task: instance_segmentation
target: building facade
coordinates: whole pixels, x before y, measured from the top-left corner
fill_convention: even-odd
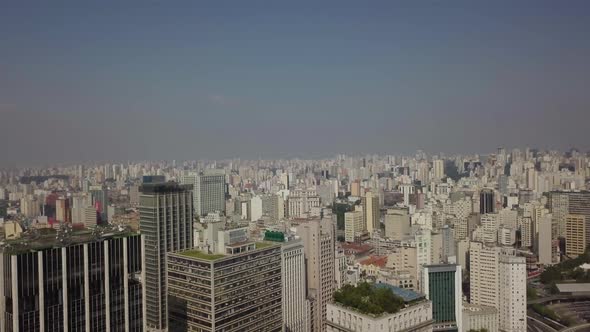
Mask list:
[[[282,288],[281,284],[282,262],[282,251],[280,245],[263,243],[245,243],[226,248],[234,254],[209,254],[205,251],[191,250],[168,254],[168,270],[170,305],[170,331],[282,331]]]
[[[104,236],[96,235],[89,231],[75,231],[61,240],[56,240],[56,235],[43,239],[35,239],[35,242],[24,247],[16,241],[4,248],[0,257],[0,284],[0,324],[3,331],[142,331],[143,313],[142,267],[143,245],[141,236],[133,233],[114,232]]]
[[[193,246],[193,206],[192,187],[188,185],[179,185],[173,182],[168,183],[146,184],[141,186],[139,213],[140,217],[140,229],[145,238],[145,275],[144,292],[146,299],[144,316],[145,330],[167,330],[168,320],[168,308],[167,303],[168,295],[166,277],[166,252],[184,250]]]
[[[426,296],[432,303],[432,310],[434,322],[434,331],[463,331],[462,326],[462,286],[461,267],[455,264],[444,264],[442,265],[426,265],[424,268],[424,282],[423,289]]]

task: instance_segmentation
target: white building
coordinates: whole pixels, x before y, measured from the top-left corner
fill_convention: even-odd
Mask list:
[[[263,213],[263,208],[262,201],[261,197],[257,196],[254,196],[250,201],[250,215],[251,221],[257,221],[262,217]]]
[[[463,305],[463,331],[476,330],[486,329],[489,332],[498,332],[498,311],[495,307],[477,305],[464,302]]]
[[[283,287],[282,295],[283,325],[286,331],[299,332],[308,332],[308,305],[306,297],[306,285],[305,266],[304,247],[301,239],[285,237],[286,242],[282,246],[282,272],[283,280],[282,289]]]
[[[363,314],[358,311],[348,308],[336,303],[329,303],[327,306],[327,332],[393,332],[400,331],[427,332],[432,331],[432,303],[429,301],[423,301],[407,307],[396,313],[377,316]]]
[[[527,332],[527,312],[526,281],[527,276],[526,269],[526,261],[524,257],[520,257],[509,255],[501,255],[499,259],[499,319],[499,327],[502,331],[509,332]]]

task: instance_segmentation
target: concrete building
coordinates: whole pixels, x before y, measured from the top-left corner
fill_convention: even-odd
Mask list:
[[[498,315],[498,311],[495,307],[484,306],[467,303],[465,302],[463,305],[463,331],[478,330],[485,329],[489,332],[499,332],[498,324],[499,320]]]
[[[549,265],[553,263],[552,240],[551,236],[552,232],[552,221],[551,223],[552,218],[551,213],[542,217],[541,218],[538,224],[539,225],[536,240],[536,246],[539,263],[545,265]]]
[[[498,294],[499,288],[498,261],[500,253],[500,248],[493,246],[487,246],[479,242],[472,242],[470,245],[469,257],[470,267],[470,303],[478,305],[490,306],[495,308],[499,308],[499,296]]]
[[[326,305],[332,299],[335,288],[335,245],[334,222],[328,217],[322,219],[318,218],[302,221],[296,227],[297,233],[303,241],[304,245],[307,270],[307,286],[308,296],[311,300],[310,313],[310,331],[314,332],[319,331],[325,331],[326,313]]]
[[[566,249],[566,255],[577,256],[583,254],[586,248],[590,243],[590,228],[587,221],[585,216],[579,215],[568,214],[565,218],[565,223],[566,227],[565,231]]]
[[[432,302],[432,310],[434,322],[433,327],[433,331],[447,331],[452,330],[459,331],[463,331],[462,304],[462,276],[461,267],[455,264],[444,264],[440,265],[428,265],[424,266],[424,281],[423,290],[426,295],[426,298]]]
[[[345,242],[355,242],[355,238],[359,236],[363,233],[364,229],[363,218],[363,211],[358,209],[356,211],[346,212],[345,215]]]
[[[193,243],[193,206],[192,187],[188,185],[179,185],[173,182],[168,183],[146,184],[141,186],[139,213],[140,217],[140,230],[145,238],[145,247],[144,266],[145,274],[144,293],[146,300],[146,304],[144,308],[144,330],[155,330],[166,331],[168,326],[168,289],[166,272],[167,262],[166,253],[184,250],[192,247]]]
[[[440,180],[444,178],[445,177],[444,170],[444,160],[440,159],[437,159],[433,160],[433,176],[435,180]]]
[[[265,241],[276,242],[281,245],[282,269],[282,305],[283,325],[284,331],[299,332],[305,332],[309,331],[308,316],[309,308],[309,304],[306,298],[307,291],[306,286],[305,259],[303,241],[298,237],[280,232],[273,232],[267,231],[265,234]]]
[[[227,244],[225,254],[211,253],[195,249],[169,253],[167,262],[168,280],[168,293],[170,297],[170,331],[281,331],[282,327],[281,246],[277,244],[247,242],[231,243]]]
[[[225,174],[223,170],[215,169],[208,169],[199,173],[192,172],[181,176],[181,184],[192,185],[193,189],[193,204],[196,215],[201,216],[207,215],[210,212],[215,212],[217,211],[225,213],[225,187],[226,185]]]
[[[384,313],[380,315],[374,315],[366,314],[338,303],[332,302],[327,305],[327,332],[396,332],[400,331],[427,332],[433,331],[432,326],[432,303],[427,300],[422,300],[416,299],[415,302],[394,313]]]
[[[499,308],[499,330],[507,332],[527,332],[527,300],[526,293],[527,283],[526,260],[524,257],[519,257],[511,255],[500,255],[499,260]]]
[[[290,193],[288,197],[288,216],[291,218],[303,218],[308,216],[312,209],[316,207],[320,207],[320,198],[315,190],[295,190]]]
[[[371,192],[367,192],[362,199],[363,215],[365,225],[364,227],[372,236],[375,231],[380,231],[380,210],[379,197]]]
[[[143,243],[140,235],[123,230],[110,230],[104,235],[97,235],[88,230],[68,230],[63,229],[43,234],[40,238],[30,239],[25,237],[7,242],[0,255],[0,304],[0,325],[2,331],[142,331],[143,314],[142,269]],[[25,240],[28,246],[23,246]]]
[[[410,217],[407,209],[388,209],[384,219],[385,227],[385,237],[395,240],[401,240],[405,236],[409,235],[411,231]]]

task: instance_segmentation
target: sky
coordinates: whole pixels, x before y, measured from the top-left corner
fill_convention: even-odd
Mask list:
[[[220,159],[225,158],[314,158],[346,153],[409,153],[421,149],[430,153],[488,153],[499,147],[529,146],[544,149],[590,148],[588,130],[590,119],[590,2],[586,1],[131,1],[7,1],[0,2],[0,166],[31,165],[96,161]]]

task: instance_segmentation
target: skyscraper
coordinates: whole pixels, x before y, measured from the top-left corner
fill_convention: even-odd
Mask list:
[[[432,307],[434,323],[433,328],[434,331],[463,331],[462,326],[462,288],[461,267],[454,264],[445,264],[441,265],[428,265],[424,266],[424,278],[423,289],[426,296],[432,303]]]
[[[527,301],[526,292],[527,284],[526,261],[525,257],[519,257],[506,254],[499,257],[499,282],[498,286],[499,296],[499,314],[500,322],[499,327],[501,331],[512,332],[522,332],[527,331]]]
[[[380,229],[380,214],[379,197],[371,192],[367,192],[365,196],[362,198],[363,208],[363,212],[365,225],[365,229],[371,234],[375,231]]]
[[[437,159],[433,160],[433,175],[434,179],[439,180],[443,179],[445,175],[444,172],[444,160],[440,159]]]
[[[167,252],[178,251],[192,247],[193,204],[192,187],[188,185],[179,185],[173,182],[154,184],[145,184],[140,187],[140,229],[145,239],[145,281],[144,286],[150,285],[144,289],[146,300],[144,319],[146,330],[166,330],[168,322],[168,307],[167,303],[168,289],[166,280]]]
[[[184,184],[193,185],[193,204],[196,216],[204,216],[211,212],[215,212],[217,211],[225,213],[225,188],[226,184],[224,170],[209,169],[199,173],[190,173],[182,176],[181,181]]]
[[[482,214],[493,213],[495,208],[495,199],[493,190],[489,189],[483,189],[480,193],[480,214]]]
[[[141,331],[143,318],[142,313],[143,295],[142,288],[142,240],[139,234],[115,230],[101,236],[86,230],[69,230],[62,233],[48,232],[35,239],[23,238],[9,241],[0,254],[0,306],[0,330],[5,331]]]
[[[325,331],[326,313],[326,304],[332,299],[335,288],[335,251],[334,226],[333,221],[328,218],[321,219],[317,218],[302,222],[297,227],[297,234],[302,238],[304,245],[307,270],[307,283],[308,297],[312,299],[310,310],[310,329],[312,332],[321,331]]]
[[[356,211],[346,212],[345,215],[345,242],[354,242],[356,237],[362,234],[364,229],[363,220],[363,211],[357,210]]]
[[[267,231],[265,235],[265,240],[276,242],[281,245],[282,269],[282,303],[283,325],[285,331],[290,332],[302,332],[307,331],[308,323],[308,303],[306,299],[305,261],[303,241],[300,238],[278,232],[273,232]]]

